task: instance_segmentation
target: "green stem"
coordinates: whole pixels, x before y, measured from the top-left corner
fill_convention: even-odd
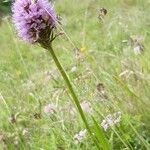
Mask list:
[[[87,130],[92,137],[95,143],[99,150],[100,148],[100,147],[97,141],[91,131],[86,118],[82,109],[80,103],[76,94],[75,93],[71,83],[69,79],[67,74],[66,73],[64,69],[60,63],[56,55],[55,54],[55,53],[52,47],[50,46],[48,49],[49,53],[50,52],[53,59],[55,63],[63,78],[67,86],[74,101],[80,114],[83,121],[85,125]]]

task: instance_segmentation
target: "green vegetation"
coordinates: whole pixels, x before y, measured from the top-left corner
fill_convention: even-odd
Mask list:
[[[3,13],[4,14],[8,14],[6,13],[10,12],[10,10],[11,0],[3,0],[5,1],[0,1],[0,14]],[[1,16],[0,15],[0,17],[1,17]]]
[[[54,49],[74,86],[74,88],[78,96],[94,136],[98,137],[97,139],[102,149],[106,150],[110,148],[116,150],[146,150],[150,149],[150,91],[149,93],[150,85],[150,16],[150,2],[145,0],[109,0],[105,1],[95,0],[55,0],[55,9],[61,17],[62,26],[59,27],[65,34],[60,37],[53,43]],[[30,149],[35,150],[96,150],[97,148],[90,136],[86,131],[83,123],[70,96],[65,84],[54,63],[49,53],[45,50],[35,45],[29,45],[19,40],[9,17],[4,17],[0,29],[0,127],[0,149],[15,150],[13,149],[26,150]],[[105,15],[103,12],[102,6],[109,12]],[[107,127],[109,120],[113,126]],[[104,123],[104,119],[108,121]]]

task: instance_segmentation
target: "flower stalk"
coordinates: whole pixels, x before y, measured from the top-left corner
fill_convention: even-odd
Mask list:
[[[99,150],[100,148],[100,147],[98,143],[96,138],[95,137],[92,133],[87,121],[87,120],[81,107],[80,103],[76,94],[74,91],[73,87],[71,83],[67,74],[59,61],[52,47],[53,46],[49,46],[47,49],[48,51],[51,55],[56,65],[64,80],[69,91],[71,96],[72,96],[74,102],[77,108],[84,123],[87,130],[92,137],[95,143],[98,148]]]
[[[85,125],[87,130],[93,139],[99,150],[100,148],[99,143],[98,143],[96,138],[92,133],[87,121],[87,120],[81,107],[77,96],[75,93],[71,83],[66,73],[55,54],[55,53],[52,47],[52,43],[56,37],[57,37],[63,33],[61,33],[55,34],[54,30],[57,29],[57,24],[59,21],[51,3],[50,4],[48,0],[17,0],[13,3],[12,10],[13,14],[12,16],[13,22],[16,28],[19,37],[23,40],[29,43],[34,44],[38,44],[45,49],[47,49],[50,53],[54,61],[64,80],[76,105],[82,119]],[[41,107],[41,102],[40,105]]]

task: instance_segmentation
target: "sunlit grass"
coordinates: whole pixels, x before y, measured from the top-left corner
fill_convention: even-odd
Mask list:
[[[111,0],[106,1],[86,0],[82,1],[76,0],[55,0],[55,8],[62,18],[62,28],[66,34],[55,41],[54,45],[55,51],[68,74],[72,82],[81,102],[88,101],[92,112],[85,112],[90,127],[94,130],[95,124],[92,119],[91,114],[100,127],[102,121],[108,114],[112,114],[118,111],[122,113],[121,121],[106,131],[103,130],[105,138],[109,139],[109,145],[113,150],[132,149],[141,150],[149,149],[150,145],[150,110],[149,108],[150,104],[149,100],[150,96],[149,92],[150,82],[149,78],[150,68],[150,49],[150,27],[149,21],[150,5],[148,1],[132,0],[125,1]],[[15,34],[14,28],[8,18],[4,18],[0,30],[0,111],[0,149],[6,148],[7,149],[42,149],[46,150],[81,149],[97,149],[88,133],[79,144],[75,143],[74,135],[85,129],[85,127],[73,103],[70,102],[71,97],[69,95],[65,85],[51,58],[46,51],[37,46],[31,46],[20,41]],[[142,36],[145,40],[141,41],[145,48],[139,56],[134,53],[134,45],[131,38],[132,35]],[[44,107],[50,103],[56,106],[55,111],[51,114],[45,114]],[[98,19],[100,7],[106,8],[108,12],[103,21]],[[107,147],[106,140],[101,147]],[[101,138],[97,128],[96,129],[99,138]]]

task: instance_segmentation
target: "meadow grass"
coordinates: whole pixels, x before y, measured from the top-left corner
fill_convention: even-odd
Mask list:
[[[71,0],[55,0],[55,8],[62,19],[62,24],[61,29],[65,34],[58,38],[53,44],[56,53],[68,74],[81,103],[85,103],[89,105],[91,112],[86,108],[85,113],[92,131],[97,133],[100,142],[104,138],[108,139],[111,149],[118,150],[128,149],[139,150],[145,150],[150,149],[150,99],[150,78],[149,74],[150,58],[149,51],[150,43],[150,2],[143,0],[110,0],[106,1],[94,0]],[[57,69],[48,52],[38,46],[31,46],[19,40],[15,33],[14,27],[8,17],[5,17],[0,27],[0,108],[0,149],[6,149],[13,150],[15,149],[26,150],[30,149],[35,150],[73,150],[79,149],[88,150],[93,150],[97,149],[90,136],[87,133],[83,140],[75,143],[74,135],[85,129],[84,125],[69,94],[64,82]],[[99,136],[98,126],[100,126],[104,118],[109,114],[113,114],[117,112],[121,112],[121,117],[120,122],[108,129],[107,131],[101,130],[102,134]],[[144,46],[141,54],[136,55],[134,51],[135,46],[133,35],[136,35],[136,39],[144,37],[140,46]],[[44,108],[49,104],[55,105],[53,113],[49,114],[44,112]],[[100,10],[101,6],[108,10],[108,14],[99,20]]]

